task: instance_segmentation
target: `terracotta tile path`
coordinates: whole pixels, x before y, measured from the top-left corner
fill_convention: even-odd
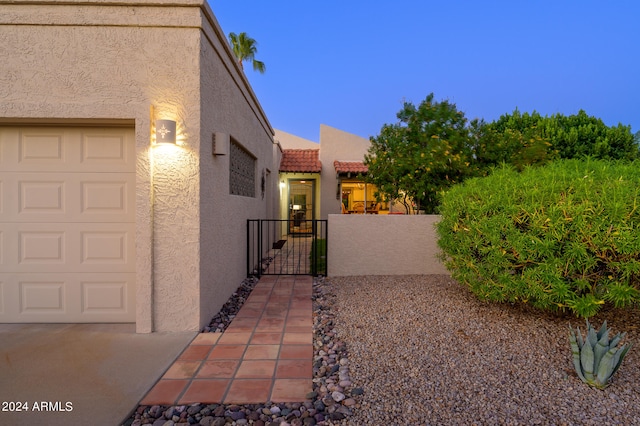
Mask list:
[[[220,403],[243,404],[274,402],[302,402],[312,389],[312,280],[311,276],[285,276],[263,276],[235,318],[224,333],[200,333],[141,401],[139,405],[180,405],[194,403]]]

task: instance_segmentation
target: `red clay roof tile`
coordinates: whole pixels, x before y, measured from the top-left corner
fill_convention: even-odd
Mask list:
[[[334,167],[337,173],[341,174],[344,173],[355,173],[353,174],[362,173],[368,173],[368,168],[363,162],[357,161],[340,161],[336,160],[334,163]]]
[[[280,167],[280,172],[314,173],[320,173],[322,167],[319,158],[319,150],[315,149],[284,149]]]

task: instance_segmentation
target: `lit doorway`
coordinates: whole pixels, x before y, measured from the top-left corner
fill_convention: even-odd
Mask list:
[[[289,201],[288,205],[289,233],[296,234],[303,234],[312,233],[312,220],[314,219],[315,207],[315,180],[303,179],[305,180],[289,179]]]

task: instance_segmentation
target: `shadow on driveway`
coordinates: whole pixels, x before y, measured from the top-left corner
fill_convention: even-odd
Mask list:
[[[116,425],[124,421],[142,398],[196,335],[196,332],[135,334],[135,324],[0,324],[0,413],[0,424],[45,424],[49,426],[77,424]]]

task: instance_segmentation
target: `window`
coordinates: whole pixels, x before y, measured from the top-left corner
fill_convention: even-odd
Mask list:
[[[230,144],[230,194],[251,197],[255,197],[255,192],[256,158],[247,151],[236,142],[233,139]]]

